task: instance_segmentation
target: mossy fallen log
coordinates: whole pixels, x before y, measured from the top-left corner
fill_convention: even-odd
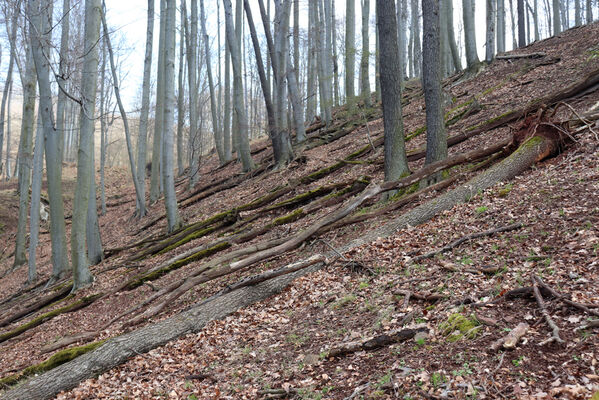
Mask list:
[[[90,295],[65,306],[43,314],[34,318],[34,319],[0,335],[0,343],[17,336],[28,330],[38,326],[47,321],[59,315],[70,312],[76,311],[89,305],[102,296],[101,292],[100,294]]]
[[[0,379],[0,388],[7,388],[15,385],[21,381],[31,376],[41,374],[59,366],[80,356],[97,348],[107,340],[101,340],[96,342],[90,343],[83,345],[62,350],[53,355],[46,360],[38,364],[28,367],[23,370]]]

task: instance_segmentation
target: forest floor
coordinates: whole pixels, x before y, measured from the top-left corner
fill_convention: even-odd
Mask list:
[[[135,357],[123,364],[56,396],[61,399],[125,398],[224,399],[283,398],[324,399],[442,398],[599,399],[599,340],[597,328],[579,329],[591,316],[542,291],[548,314],[559,327],[562,342],[543,343],[552,333],[536,300],[527,292],[510,292],[531,286],[533,276],[538,276],[544,283],[597,313],[599,302],[599,146],[596,132],[587,130],[565,145],[561,154],[538,164],[526,174],[474,195],[469,202],[453,207],[421,225],[399,230],[390,236],[374,240],[331,260],[324,268],[295,280],[284,292],[208,324],[202,330]],[[561,87],[566,87],[599,65],[598,23],[527,46],[518,53],[546,52],[541,60],[497,60],[472,79],[445,86],[452,99],[447,111],[476,100],[482,109],[464,117],[448,128],[450,136],[489,121]],[[115,316],[200,267],[207,260],[192,262],[136,289],[114,293],[77,311],[63,313],[0,344],[0,379],[46,359],[53,353],[42,353],[43,347],[69,335],[98,329]],[[284,170],[263,172],[186,207],[180,213],[189,224],[248,202],[344,158],[382,136],[382,121],[376,116],[365,125],[365,119],[355,119],[357,129],[335,141],[298,152],[301,157]],[[247,276],[341,246],[438,194],[429,192],[400,210],[328,232],[298,248],[241,271],[197,286],[169,304],[164,311],[135,327],[170,317]],[[140,233],[139,228],[164,213],[162,203],[155,204],[141,222],[132,217],[135,203],[127,170],[112,169],[106,172],[108,213],[100,218],[103,245],[107,251],[165,231],[164,219]],[[129,260],[137,249],[116,252],[91,270],[97,281],[76,295],[76,299],[108,291],[188,249],[213,241],[227,232],[220,230],[140,261]],[[299,186],[279,200],[290,199],[305,191],[366,176],[375,182],[382,181],[382,147],[320,179]],[[0,275],[10,269],[18,200],[10,184],[0,184]],[[332,357],[329,352],[340,345],[392,333],[404,326],[427,330],[412,339],[373,350],[360,350]],[[324,206],[295,221],[278,225],[248,243],[290,236],[335,210],[339,205]],[[203,161],[200,186],[238,177],[240,164],[232,163],[220,169],[214,156]],[[450,154],[461,153],[510,136],[513,123],[485,132],[451,148]],[[424,123],[424,101],[415,94],[403,109],[406,135],[417,133]],[[514,224],[523,224],[519,229],[473,239],[432,258],[417,258],[469,234]],[[27,272],[24,267],[0,278],[1,305],[22,288]],[[522,323],[528,324],[527,332],[513,350],[492,350],[492,344]],[[40,282],[51,272],[49,234],[43,228],[38,253]],[[581,113],[599,103],[597,88],[567,103]],[[0,335],[66,303],[57,302],[2,327]],[[257,215],[250,226],[261,227],[294,209],[283,207]],[[253,143],[257,163],[267,163],[270,152],[266,142]],[[133,328],[108,327],[94,339],[108,339]],[[408,150],[424,145],[423,133],[407,143]],[[563,120],[573,117],[566,106],[556,115]],[[351,115],[340,109],[335,116],[339,124]],[[373,201],[357,213],[366,213],[381,206]],[[188,194],[182,179],[177,192],[181,200]],[[475,174],[464,168],[455,168],[467,178]],[[414,172],[422,165],[422,160],[409,165]],[[419,92],[408,84],[407,95]],[[13,309],[2,309],[1,320]],[[240,218],[256,215],[241,211]]]

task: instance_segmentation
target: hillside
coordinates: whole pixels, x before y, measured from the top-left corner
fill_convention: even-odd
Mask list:
[[[179,206],[187,229],[165,237],[164,204],[154,204],[143,221],[134,220],[135,200],[127,171],[114,169],[108,172],[108,214],[99,218],[106,259],[93,268],[94,284],[70,297],[68,281],[45,291],[40,290],[51,269],[49,234],[42,233],[38,250],[40,286],[23,289],[24,269],[9,273],[14,223],[11,210],[17,203],[13,184],[0,184],[0,233],[7,247],[0,254],[0,384],[7,385],[0,398],[39,398],[54,395],[52,383],[64,379],[73,390],[59,393],[56,398],[248,398],[535,398],[596,398],[599,388],[597,325],[580,328],[599,315],[598,267],[599,259],[599,129],[578,129],[581,115],[599,105],[598,23],[518,49],[519,54],[543,53],[535,58],[497,59],[474,78],[458,75],[445,81],[447,134],[455,140],[450,157],[503,145],[445,169],[444,180],[428,190],[411,184],[385,204],[367,193],[383,180],[381,109],[336,110],[332,127],[311,126],[308,143],[295,151],[297,158],[286,170],[272,171],[272,153],[267,142],[252,144],[257,170],[243,176],[237,163],[220,166],[215,155],[203,161],[199,186],[190,194],[183,177],[178,183]],[[435,200],[513,157],[512,136],[526,130],[555,129],[560,132],[559,154],[543,160],[515,178],[469,194],[470,200],[431,215],[421,224],[406,223],[402,216],[433,204]],[[425,140],[424,103],[418,82],[409,81],[404,92],[404,125],[412,172],[420,171]],[[53,356],[67,362],[45,374],[34,367]],[[511,346],[494,342],[518,332],[525,322],[527,331]],[[558,99],[563,101],[552,116],[538,112],[544,102],[554,108]],[[79,383],[75,370],[99,376]],[[48,391],[27,397],[27,387],[46,387]],[[324,221],[346,209],[349,215],[324,225]],[[553,335],[550,321],[559,328],[559,340],[547,341]],[[91,366],[92,357],[103,357],[99,367]]]

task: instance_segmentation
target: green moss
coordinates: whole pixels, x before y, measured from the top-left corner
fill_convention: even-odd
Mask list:
[[[230,242],[224,242],[209,248],[199,251],[188,257],[177,261],[165,267],[142,275],[137,279],[129,283],[125,288],[127,290],[131,290],[140,286],[145,282],[156,280],[170,272],[190,263],[210,256],[231,246]]]
[[[473,317],[466,317],[459,313],[454,313],[449,316],[447,320],[439,325],[439,332],[450,342],[455,342],[463,338],[474,339],[481,327],[480,323]]]
[[[0,387],[6,388],[6,387],[11,386],[26,378],[35,374],[39,374],[50,370],[97,348],[107,341],[105,340],[99,341],[80,346],[69,348],[58,352],[39,364],[28,367],[19,372],[0,379]]]
[[[504,197],[508,195],[511,191],[513,187],[513,184],[510,183],[510,184],[505,185],[503,188],[498,191],[498,196],[500,197]]]
[[[406,142],[426,132],[426,125],[416,129],[415,131],[407,135],[405,139]]]
[[[316,197],[323,195],[332,190],[330,187],[324,187],[322,186],[317,188],[300,194],[290,199],[282,201],[266,208],[266,210],[271,210],[279,208],[292,206],[303,203]]]
[[[158,254],[163,254],[172,250],[180,246],[193,240],[210,234],[216,230],[221,226],[214,226],[210,227],[196,231],[190,234],[178,241],[168,246],[161,250]]]
[[[514,113],[516,111],[512,110],[494,117],[475,125],[466,128],[466,131],[472,131],[478,129],[487,125],[490,125],[495,122]]]
[[[0,343],[17,336],[28,330],[33,328],[61,314],[77,310],[90,304],[102,295],[101,293],[85,297],[75,302],[65,306],[43,314],[26,323],[21,325],[14,329],[1,335],[0,336]]]
[[[273,220],[272,225],[275,226],[281,225],[293,222],[301,218],[304,214],[303,208],[299,208],[288,214],[280,217]]]

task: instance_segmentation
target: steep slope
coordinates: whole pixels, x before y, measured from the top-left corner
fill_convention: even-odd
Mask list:
[[[293,283],[291,290],[219,322],[212,322],[201,332],[134,359],[121,367],[85,384],[77,391],[92,397],[107,396],[157,397],[174,391],[173,397],[211,397],[218,393],[233,398],[255,398],[259,390],[293,388],[305,395],[344,398],[362,384],[371,383],[363,392],[387,397],[400,392],[417,397],[445,390],[496,397],[491,380],[512,382],[516,396],[568,385],[593,385],[596,335],[572,332],[584,315],[562,307],[557,300],[549,305],[568,344],[543,347],[547,360],[538,357],[537,346],[548,330],[535,305],[524,300],[502,301],[498,306],[480,308],[479,319],[499,326],[477,328],[467,334],[475,338],[447,342],[440,324],[458,313],[468,319],[473,306],[455,308],[455,302],[470,303],[500,295],[502,291],[529,285],[532,271],[579,302],[598,303],[592,284],[596,258],[596,138],[590,130],[562,155],[508,186],[489,190],[420,227],[406,229],[353,250],[335,264]],[[203,168],[204,188],[183,212],[190,224],[235,208],[235,219],[204,234],[150,258],[129,262],[139,249],[119,251],[115,248],[160,232],[164,223],[156,219],[163,208],[155,204],[145,232],[124,240],[139,230],[128,220],[134,204],[130,201],[101,220],[106,246],[113,246],[112,256],[96,268],[97,283],[76,297],[109,292],[126,281],[135,281],[144,272],[192,248],[216,242],[226,231],[247,233],[272,223],[271,228],[232,249],[290,236],[331,212],[339,204],[325,196],[336,192],[343,201],[361,175],[381,181],[381,152],[371,148],[382,135],[380,120],[375,120],[337,139],[337,132],[347,132],[345,111],[337,111],[338,127],[328,140],[317,130],[311,142],[321,144],[303,151],[301,159],[284,172],[261,170],[254,176],[236,177],[237,164],[218,169],[213,158]],[[538,60],[496,61],[474,79],[447,88],[454,98],[447,115],[452,136],[480,130],[485,133],[453,147],[450,153],[458,154],[510,136],[509,128],[503,123],[493,130],[488,129],[548,93],[557,93],[597,68],[596,50],[587,46],[599,31],[597,24],[532,45],[520,52],[546,51],[546,56]],[[54,318],[1,345],[3,376],[48,357],[40,352],[41,345],[79,332],[99,330],[119,313],[153,295],[153,287],[165,288],[201,268],[208,257],[152,277],[149,284],[103,297],[83,309]],[[411,317],[427,325],[429,337],[374,352],[363,351],[344,357],[327,358],[326,351],[338,344],[400,328],[399,323],[412,311]],[[325,234],[322,239],[254,267],[257,272],[339,247],[392,218],[393,212]],[[414,262],[414,257],[451,241],[468,231],[479,232],[518,221],[525,227],[499,236],[477,239],[467,251],[460,247],[447,258]],[[163,320],[244,277],[244,270],[205,285],[198,285],[171,302],[151,320]],[[501,358],[501,365],[496,368],[495,352],[484,356],[480,352],[523,319],[533,325],[525,345]],[[407,88],[405,114],[410,149],[423,145],[423,103],[417,87]],[[547,382],[546,364],[561,366],[573,354],[586,365],[573,363],[570,375],[581,377],[571,383],[560,369],[555,380]],[[282,194],[275,202],[289,200],[268,211],[269,203],[252,210],[244,206],[277,191]],[[569,103],[582,112],[599,100],[596,88]],[[92,336],[96,340],[109,338],[129,329],[115,324]],[[44,313],[66,304],[62,302],[6,326],[8,332]],[[452,172],[453,186],[476,173],[466,166]],[[15,273],[1,280],[6,294],[16,290],[19,276]],[[358,126],[376,116],[377,110],[363,110],[363,115],[349,116]],[[157,378],[138,377],[125,384],[137,371],[155,366]],[[255,156],[266,166],[270,152],[258,143]],[[415,206],[436,194],[428,192],[407,206]],[[477,268],[490,264],[495,275],[480,274]],[[557,116],[564,120],[572,114],[564,106]],[[292,216],[301,206],[311,208],[310,212]],[[14,304],[9,302],[2,315],[12,313]],[[571,253],[573,247],[581,262],[574,264]],[[524,303],[532,315],[519,315]],[[207,375],[205,381],[197,382],[197,375]],[[256,372],[244,375],[242,367]],[[276,224],[277,217],[290,216]],[[286,180],[288,191],[280,190]]]

